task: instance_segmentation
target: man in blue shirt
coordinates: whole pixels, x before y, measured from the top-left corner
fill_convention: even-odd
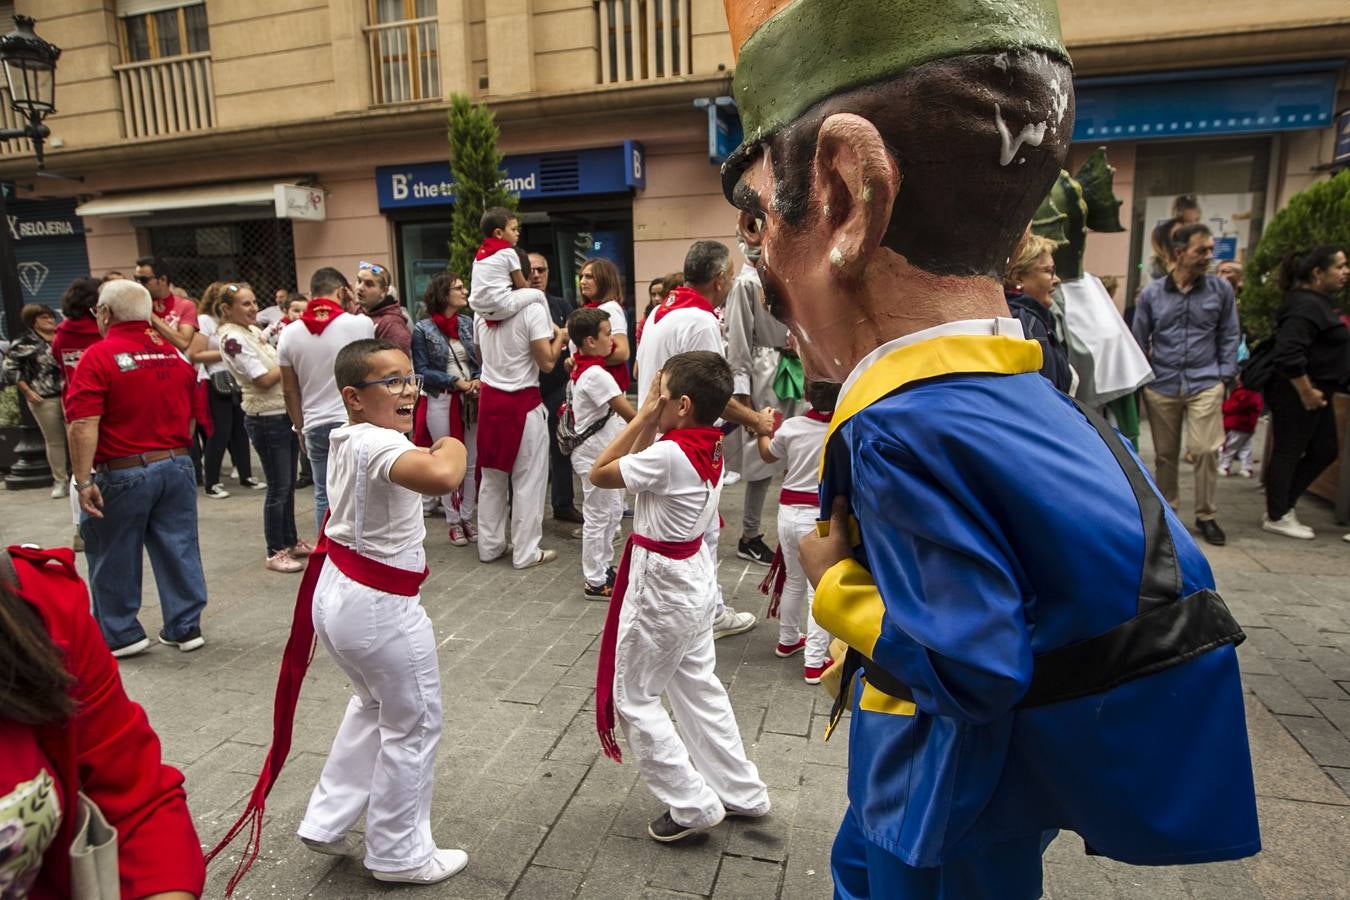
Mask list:
[[[1171,272],[1145,286],[1138,298],[1131,330],[1152,365],[1156,379],[1143,390],[1155,451],[1155,477],[1165,499],[1175,511],[1179,508],[1178,466],[1184,420],[1187,458],[1194,467],[1196,528],[1211,545],[1222,546],[1227,538],[1215,519],[1219,452],[1225,439],[1221,411],[1225,387],[1236,375],[1240,330],[1233,288],[1226,280],[1208,272],[1214,249],[1213,235],[1203,223],[1182,225],[1173,235],[1174,265]]]

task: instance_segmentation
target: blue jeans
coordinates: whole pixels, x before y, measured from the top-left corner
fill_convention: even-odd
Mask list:
[[[322,424],[306,430],[305,435],[307,454],[310,460],[315,500],[315,516],[316,530],[321,527],[328,508],[326,484],[327,464],[329,449],[329,437],[332,431],[345,423],[334,422]]]
[[[298,451],[298,443],[288,416],[283,413],[274,415],[247,415],[243,423],[248,436],[260,459],[267,485],[264,503],[264,534],[269,557],[281,550],[294,546],[298,539],[295,522],[294,501],[294,476]]]
[[[198,542],[197,501],[193,466],[190,457],[180,456],[136,467],[96,473],[94,479],[103,498],[102,519],[81,513],[81,531],[85,544],[95,614],[108,647],[116,649],[138,641],[146,636],[137,619],[142,600],[143,550],[148,552],[161,604],[165,636],[178,640],[197,629],[208,598]]]

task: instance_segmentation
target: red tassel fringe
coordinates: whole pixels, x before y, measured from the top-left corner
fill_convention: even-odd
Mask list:
[[[770,602],[767,614],[768,618],[777,618],[787,574],[784,556],[780,545],[776,550],[772,562],[766,575],[759,585],[760,592],[770,596]]]

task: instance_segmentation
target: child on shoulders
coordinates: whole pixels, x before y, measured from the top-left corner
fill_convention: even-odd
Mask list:
[[[581,477],[583,492],[582,560],[583,594],[587,599],[608,600],[612,595],[614,540],[621,526],[625,500],[625,491],[596,487],[587,476],[595,460],[637,413],[605,364],[614,346],[609,313],[601,308],[581,308],[572,312],[566,322],[569,338],[577,347],[570,376],[569,402],[576,434],[591,432],[570,454],[573,470]]]
[[[590,470],[589,479],[599,489],[629,489],[637,495],[634,524],[618,573],[601,642],[596,688],[597,726],[605,753],[617,761],[622,757],[613,733],[617,717],[644,783],[668,809],[649,824],[648,835],[659,842],[674,842],[719,824],[726,815],[760,817],[771,809],[766,787],[746,755],[727,693],[714,670],[713,622],[718,596],[713,557],[703,537],[716,526],[722,479],[722,432],[714,426],[732,394],[733,376],[723,356],[706,350],[676,354],[666,361],[636,416],[602,453]],[[681,727],[678,733],[661,700],[664,692]]]
[[[471,272],[469,305],[476,315],[490,322],[508,319],[530,303],[540,303],[547,309],[547,298],[543,292],[530,288],[516,246],[519,239],[519,221],[510,211],[502,207],[492,207],[485,211],[480,221],[484,239],[476,253]]]

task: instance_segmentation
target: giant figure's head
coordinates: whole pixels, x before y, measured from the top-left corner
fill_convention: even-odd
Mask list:
[[[759,266],[770,311],[793,328],[809,371],[816,377],[840,381],[863,355],[884,341],[945,321],[983,315],[1001,295],[1001,277],[1018,240],[1060,169],[1071,138],[1074,112],[1071,68],[1060,38],[1056,0],[725,0],[733,45],[738,54],[734,88],[746,138],[723,168],[724,192],[740,212],[741,239],[762,251]]]

